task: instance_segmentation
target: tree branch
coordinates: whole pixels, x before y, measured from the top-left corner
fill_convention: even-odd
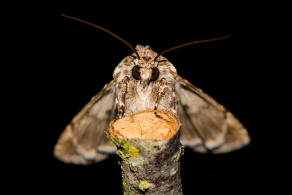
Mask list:
[[[122,178],[124,194],[173,194],[177,195],[182,194],[182,188],[180,174],[180,164],[179,159],[181,155],[182,147],[180,143],[180,123],[173,114],[165,111],[158,111],[159,118],[155,115],[153,110],[147,110],[110,122],[109,138],[118,148],[117,153],[121,159]]]

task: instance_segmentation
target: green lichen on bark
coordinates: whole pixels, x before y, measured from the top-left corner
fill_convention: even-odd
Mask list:
[[[139,186],[138,186],[141,191],[144,191],[148,189],[149,187],[149,183],[143,180],[141,182],[140,180]]]
[[[136,148],[135,145],[132,144],[130,140],[127,140],[118,138],[110,137],[110,139],[112,142],[113,143],[119,147],[119,148],[123,148],[125,153],[131,157],[138,157],[139,155],[139,149]]]
[[[181,155],[180,150],[177,154],[176,162],[177,161],[179,161]]]
[[[131,145],[130,145],[128,149],[128,152],[129,156],[134,157],[138,157],[139,155],[139,151],[135,146]]]

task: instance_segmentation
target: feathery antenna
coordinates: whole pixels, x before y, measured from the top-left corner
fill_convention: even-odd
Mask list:
[[[109,30],[104,28],[100,26],[89,22],[82,19],[70,16],[63,14],[60,15],[66,18],[74,20],[88,25],[94,27],[103,31],[111,35],[121,41],[125,44],[136,53],[137,57],[140,58],[139,54],[138,53],[134,47],[128,42],[114,33]]]
[[[230,35],[226,35],[228,36],[224,36],[216,38],[204,40],[200,40],[188,42],[180,45],[169,48],[164,50],[157,55],[154,59],[155,62],[158,58],[160,56],[164,54],[174,50],[180,48],[187,46],[192,45],[203,43],[215,41],[229,38],[232,36]]]

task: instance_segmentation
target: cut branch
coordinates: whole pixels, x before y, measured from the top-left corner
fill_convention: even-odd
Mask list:
[[[121,163],[122,175],[124,194],[175,194],[177,195],[182,194],[182,188],[180,174],[180,164],[179,159],[181,155],[182,147],[180,143],[180,123],[174,115],[165,111],[157,111],[158,116],[154,114],[153,110],[146,110],[111,122],[108,136],[111,140],[118,148],[117,153],[121,158]]]

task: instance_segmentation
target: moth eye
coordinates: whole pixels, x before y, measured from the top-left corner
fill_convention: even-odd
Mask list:
[[[135,65],[132,70],[132,76],[135,78],[133,79],[140,80],[140,67],[137,65]]]
[[[152,70],[152,75],[150,80],[153,81],[157,80],[159,76],[159,69],[157,67],[153,67]]]

